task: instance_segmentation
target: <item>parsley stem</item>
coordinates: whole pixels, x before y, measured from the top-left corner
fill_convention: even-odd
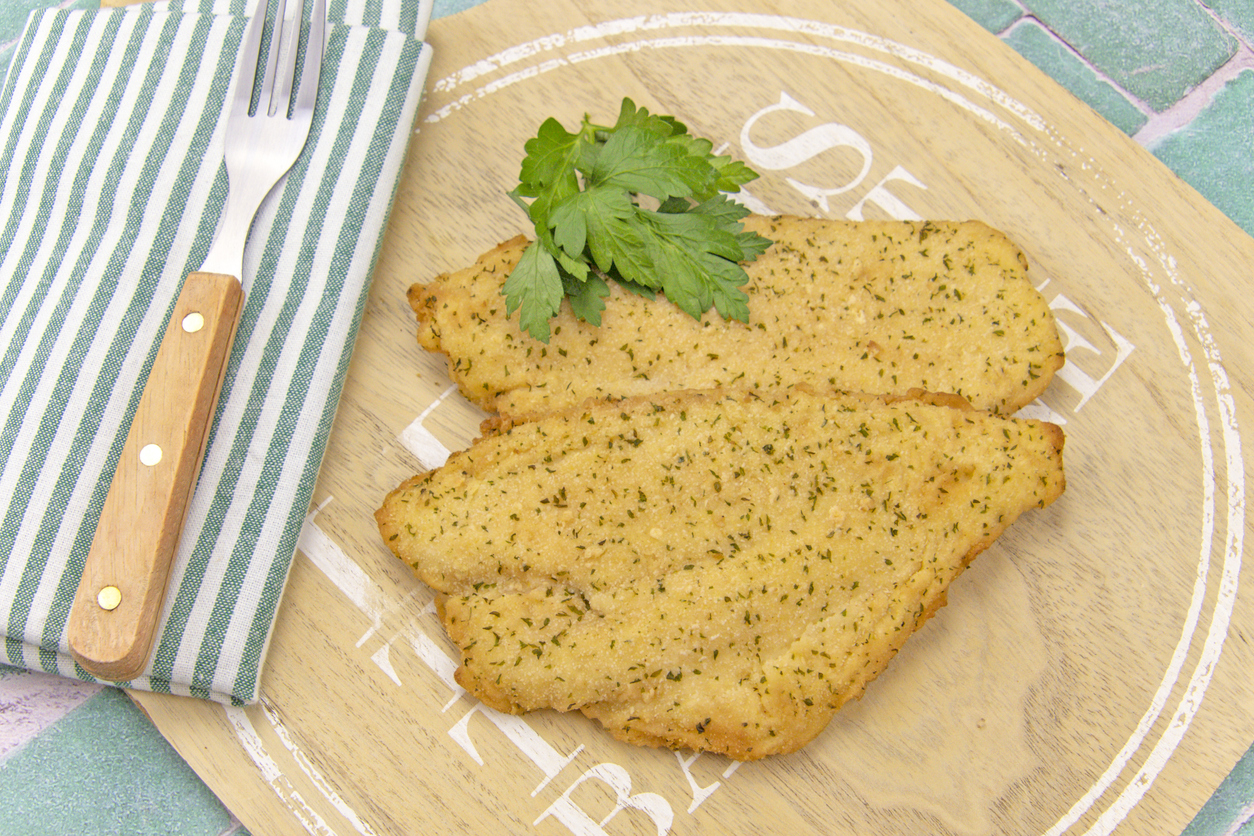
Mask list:
[[[578,131],[570,134],[554,117],[542,123],[536,136],[527,141],[518,187],[507,194],[528,214],[536,229],[536,242],[547,256],[527,258],[512,270],[502,290],[509,312],[520,310],[519,327],[543,342],[549,341],[548,319],[568,297],[578,318],[598,325],[609,278],[629,288],[661,293],[696,319],[713,307],[725,318],[748,322],[747,297],[739,287],[749,280],[739,264],[759,256],[771,242],[757,235],[745,235],[739,221],[750,211],[726,197],[758,175],[742,164],[712,153],[712,142],[688,135],[686,127],[672,117],[655,115],[624,98],[617,123],[611,126],[594,124],[586,114]]]
[[[516,189],[508,192],[508,195],[522,210],[530,216],[530,206],[521,196]]]

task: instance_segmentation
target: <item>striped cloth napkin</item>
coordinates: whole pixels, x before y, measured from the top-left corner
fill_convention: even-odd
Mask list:
[[[92,681],[67,652],[66,621],[113,470],[164,326],[185,275],[200,266],[214,235],[226,197],[223,110],[246,20],[243,0],[147,5],[126,8],[34,12],[15,51],[0,98],[0,621],[8,663]],[[244,266],[245,303],[209,447],[186,522],[151,662],[128,687],[244,704],[256,701],[264,657],[337,404],[429,64],[430,48],[423,43],[431,0],[333,0],[317,110],[308,143],[295,166],[262,206],[249,238]]]

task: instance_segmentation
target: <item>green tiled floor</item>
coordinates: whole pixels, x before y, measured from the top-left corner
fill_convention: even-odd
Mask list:
[[[1025,20],[1006,33],[1004,40],[1022,55],[1091,106],[1125,133],[1134,134],[1147,123],[1148,117],[1122,92],[1049,31],[1034,20]]]
[[[1023,17],[1025,9],[1015,0],[950,0],[951,4],[965,13],[993,33],[1000,33],[1005,31],[1016,21]]]
[[[949,0],[958,8],[1023,55],[1127,134],[1133,136],[1243,228],[1254,235],[1254,5],[1254,0]],[[86,697],[45,731],[0,756],[0,810],[22,810],[20,820],[0,814],[0,836],[55,834],[185,834],[189,836],[242,836],[246,832],[123,694],[108,688]],[[1185,836],[1254,836],[1254,820],[1230,829],[1254,796],[1254,754],[1253,750],[1187,830]],[[29,8],[56,4],[95,7],[97,0],[0,0],[0,76],[5,70]],[[435,0],[433,18],[443,17],[479,4],[482,0]]]
[[[1207,805],[1183,832],[1181,836],[1254,836],[1254,810],[1250,809],[1254,795],[1254,747],[1252,747],[1234,769],[1229,777],[1223,782]],[[1242,821],[1243,816],[1245,823],[1234,830],[1232,822]]]
[[[1205,6],[1214,12],[1224,21],[1234,28],[1247,45],[1254,45],[1254,4],[1247,0],[1203,0]]]
[[[223,836],[244,834],[229,812],[121,691],[106,687],[63,717],[57,723],[0,762],[0,811],[23,811],[20,821],[8,819],[0,812],[0,833],[27,836],[60,836],[114,833],[130,836]]]
[[[1076,0],[949,0],[956,7],[996,35],[1127,134],[1133,136],[1247,232],[1254,235],[1254,58],[1254,0],[1120,0],[1116,2],[1080,2]]]
[[[1166,110],[1230,59],[1237,51],[1237,40],[1195,0],[1122,0],[1118,3],[1089,3],[1072,0],[1024,0],[1025,8],[1102,73],[1158,112]]]
[[[34,10],[45,8],[52,4],[44,0],[0,0],[0,80],[4,77],[29,13]],[[95,0],[73,0],[67,2],[56,4],[66,8],[96,8],[100,4]]]
[[[1149,146],[1154,154],[1246,230],[1254,233],[1254,171],[1250,168],[1254,155],[1254,68],[1241,72],[1221,89],[1207,106],[1190,123]]]

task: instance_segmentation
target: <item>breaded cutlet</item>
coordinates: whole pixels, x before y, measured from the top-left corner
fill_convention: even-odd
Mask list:
[[[517,317],[507,318],[501,287],[528,243],[521,235],[482,255],[473,266],[410,287],[408,299],[417,316],[420,345],[447,355],[450,375],[465,396],[484,409],[510,417],[540,414],[596,397],[622,397],[682,389],[728,387],[766,389],[797,384],[879,394],[901,394],[914,389],[959,394],[979,409],[1010,415],[1042,393],[1064,361],[1063,349],[1050,307],[1030,282],[1025,254],[1002,233],[980,222],[852,222],[794,217],[748,216],[744,227],[776,242],[762,255],[747,265],[750,322],[726,322],[714,311],[697,321],[663,298],[647,299],[613,284],[600,327],[577,320],[566,303],[554,321],[550,343],[541,343],[519,329]]]
[[[463,655],[455,679],[488,706],[511,713],[547,708],[582,712],[632,743],[718,752],[743,761],[796,750],[817,736],[844,703],[860,696],[910,636],[945,603],[950,583],[1023,512],[1050,504],[1064,491],[1063,432],[1053,424],[978,412],[955,396],[868,396],[794,389],[685,391],[582,404],[526,422],[505,422],[438,469],[409,479],[389,495],[375,515],[384,543],[435,591],[443,624]]]

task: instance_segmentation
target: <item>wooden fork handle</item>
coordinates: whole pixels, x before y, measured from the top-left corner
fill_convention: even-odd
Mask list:
[[[244,296],[239,281],[234,276],[199,272],[188,275],[175,305],[119,459],[69,617],[67,633],[71,651],[80,666],[101,679],[123,682],[132,679],[144,669],[150,654],[184,520],[200,468]]]

